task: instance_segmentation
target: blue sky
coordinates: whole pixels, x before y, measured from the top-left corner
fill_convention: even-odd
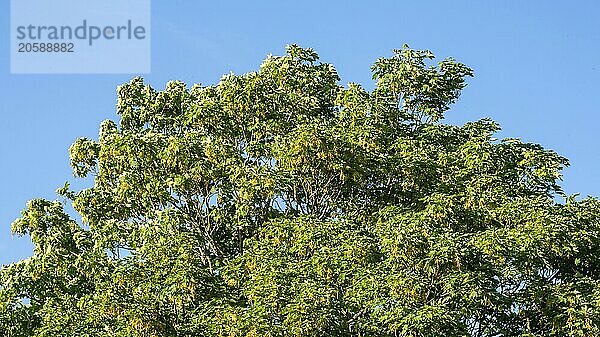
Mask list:
[[[439,57],[452,56],[473,68],[475,73],[461,99],[447,116],[446,122],[458,124],[489,116],[503,125],[502,137],[519,137],[555,150],[570,159],[572,165],[565,172],[564,185],[566,192],[600,196],[600,180],[595,176],[600,166],[599,115],[600,63],[600,3],[592,1],[504,1],[500,2],[466,1],[294,1],[164,1],[154,0],[152,6],[152,73],[143,76],[156,88],[162,88],[167,81],[179,78],[190,85],[194,83],[213,84],[224,72],[242,73],[256,69],[267,54],[282,54],[285,44],[294,43],[317,49],[323,61],[335,63],[343,82],[358,82],[372,88],[370,66],[374,60],[407,43],[414,48],[431,50]],[[116,87],[135,75],[11,75],[9,55],[9,1],[2,1],[0,12],[0,98],[0,264],[31,255],[31,247],[27,239],[10,238],[10,225],[28,200],[37,197],[56,198],[54,191],[66,181],[74,181],[68,162],[67,148],[78,136],[96,137],[99,123],[106,118],[115,120]]]

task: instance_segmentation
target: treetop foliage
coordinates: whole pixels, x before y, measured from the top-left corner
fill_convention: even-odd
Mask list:
[[[180,81],[169,82],[164,90],[156,90],[137,77],[118,88],[117,119],[101,122],[98,139],[78,138],[69,150],[74,176],[93,178],[93,186],[75,191],[67,184],[57,191],[63,201],[32,200],[11,227],[16,235],[29,235],[35,247],[32,257],[0,268],[0,336],[403,336],[600,336],[600,202],[595,198],[566,197],[560,187],[561,171],[569,162],[551,150],[515,139],[495,139],[499,126],[488,118],[458,126],[443,123],[444,115],[458,98],[473,70],[451,58],[436,62],[433,53],[404,47],[376,61],[372,68],[375,89],[367,90],[355,82],[343,87],[333,65],[321,62],[314,50],[290,45],[283,56],[269,56],[256,72],[225,75],[214,85],[188,87]],[[83,221],[79,223],[65,212],[64,203],[70,202]]]

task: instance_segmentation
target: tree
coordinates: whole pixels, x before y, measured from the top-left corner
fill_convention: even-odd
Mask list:
[[[35,246],[32,257],[3,267],[0,272],[0,334],[4,336],[532,336],[587,336],[600,335],[600,202],[594,198],[579,199],[563,194],[559,184],[567,160],[550,150],[515,139],[495,140],[499,125],[486,119],[457,126],[442,123],[444,115],[458,98],[472,70],[451,58],[433,64],[433,53],[403,47],[388,58],[378,59],[372,68],[375,87],[371,92],[356,84],[341,86],[334,66],[320,62],[315,51],[291,45],[284,56],[269,56],[257,71],[242,75],[225,75],[216,85],[187,87],[181,82],[171,82],[160,92],[136,78],[118,88],[119,125],[109,119],[101,124],[98,140],[79,138],[69,150],[75,176],[94,178],[92,187],[74,192],[67,184],[57,191],[62,201],[32,200],[12,226],[14,234],[30,236]],[[68,201],[82,218],[78,224],[63,208]]]

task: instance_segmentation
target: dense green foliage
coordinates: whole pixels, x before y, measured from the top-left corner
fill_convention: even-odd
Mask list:
[[[341,86],[334,66],[320,62],[315,51],[290,45],[285,56],[267,58],[258,71],[242,75],[225,75],[216,85],[187,87],[181,82],[169,82],[163,91],[156,91],[138,78],[118,88],[119,125],[109,119],[101,124],[98,140],[79,138],[69,150],[75,176],[93,178],[93,186],[76,192],[66,185],[58,191],[63,201],[32,200],[13,225],[14,234],[30,236],[35,246],[33,256],[0,269],[0,336],[536,336],[600,336],[600,201],[590,198],[579,201],[563,194],[558,183],[567,160],[541,146],[512,139],[496,140],[498,125],[488,119],[457,126],[441,123],[445,113],[459,96],[472,70],[450,58],[435,64],[431,52],[402,48],[389,58],[378,59],[372,68],[376,86],[371,92],[356,84]],[[80,225],[62,207],[69,201],[82,218]]]

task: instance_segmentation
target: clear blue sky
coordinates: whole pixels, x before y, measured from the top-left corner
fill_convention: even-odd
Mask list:
[[[458,123],[490,116],[504,127],[500,137],[520,137],[557,151],[571,160],[571,167],[566,170],[564,186],[568,193],[579,192],[583,195],[600,195],[600,180],[596,175],[600,167],[599,125],[600,90],[600,3],[593,1],[374,1],[307,1],[283,2],[154,0],[152,11],[152,74],[145,75],[146,81],[161,89],[168,80],[179,79],[189,84],[197,83],[212,84],[223,74],[231,71],[241,73],[256,69],[267,53],[282,54],[285,44],[294,43],[315,48],[324,61],[335,63],[343,82],[360,82],[371,88],[370,66],[375,59],[406,43],[415,48],[432,50],[439,57],[452,56],[472,67],[475,73],[459,102],[448,115],[447,122]],[[28,239],[10,239],[10,225],[28,200],[36,197],[55,198],[54,190],[68,180],[74,180],[68,164],[67,148],[78,136],[96,137],[99,123],[108,118],[116,120],[115,109],[116,87],[134,75],[10,75],[9,70],[9,1],[1,1],[0,10],[0,103],[0,264],[31,255]]]

